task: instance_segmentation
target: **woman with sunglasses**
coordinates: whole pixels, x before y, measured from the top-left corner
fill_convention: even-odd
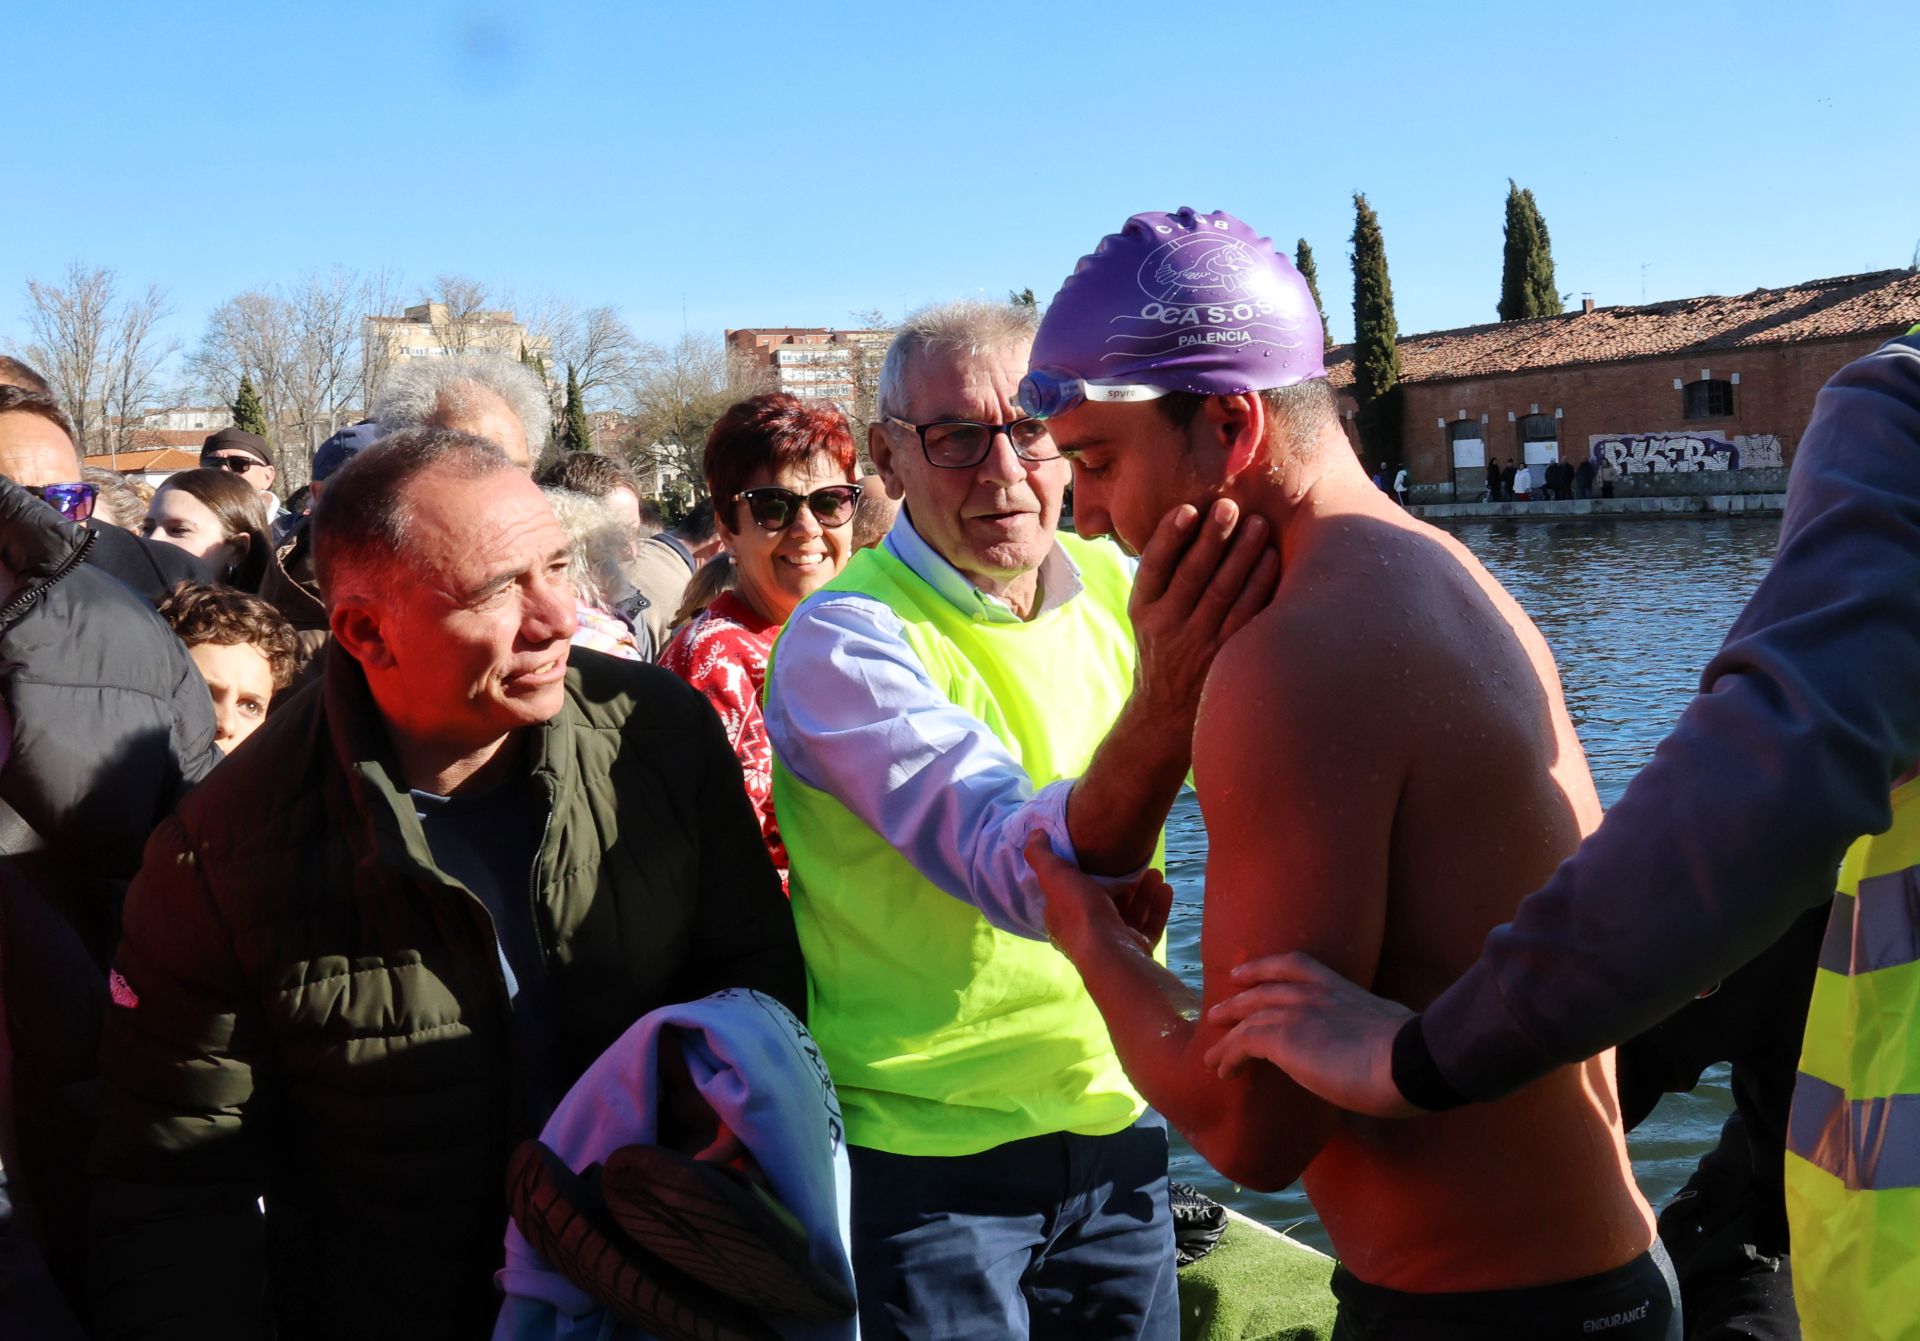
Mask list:
[[[250,593],[257,593],[272,550],[266,511],[259,493],[239,476],[225,470],[202,467],[168,476],[153,496],[140,532],[155,542],[175,546],[197,559],[206,579]]]
[[[793,609],[843,570],[852,551],[851,526],[861,488],[855,482],[855,446],[848,420],[834,407],[810,404],[784,393],[752,397],[731,407],[711,430],[702,468],[715,504],[721,539],[733,561],[736,583],[677,633],[660,661],[707,696],[722,720],[735,749],[772,858],[785,884],[788,861],[773,817],[771,754],[759,708],[769,649]]]

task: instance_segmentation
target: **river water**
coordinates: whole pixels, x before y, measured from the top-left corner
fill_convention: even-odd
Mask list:
[[[1672,725],[1697,686],[1698,676],[1764,572],[1776,542],[1778,521],[1722,519],[1564,523],[1489,522],[1458,525],[1453,531],[1529,613],[1555,653],[1568,703],[1602,802],[1611,806]],[[1702,1153],[1712,1145],[1730,1105],[1723,1071],[1715,1070],[1692,1094],[1670,1095],[1629,1138],[1636,1176],[1656,1211],[1682,1185]],[[1168,930],[1168,963],[1198,988],[1200,908],[1206,837],[1189,791],[1176,804],[1167,833],[1167,866],[1177,897]],[[1232,1186],[1175,1137],[1172,1173],[1231,1206],[1324,1249],[1326,1238],[1297,1184],[1281,1194],[1263,1195]]]

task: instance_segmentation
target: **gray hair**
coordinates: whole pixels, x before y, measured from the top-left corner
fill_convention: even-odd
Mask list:
[[[398,576],[414,568],[411,545],[415,506],[406,484],[429,469],[446,470],[461,479],[479,479],[496,472],[518,470],[497,444],[471,435],[437,428],[415,428],[388,435],[357,454],[327,481],[310,521],[316,579],[330,610],[344,594],[385,596]]]
[[[500,395],[519,420],[525,433],[530,457],[537,459],[546,447],[553,413],[540,377],[529,367],[492,351],[471,351],[449,356],[431,356],[408,359],[393,366],[380,383],[371,414],[386,434],[430,424],[442,402],[457,413],[466,409],[476,385]]]
[[[635,590],[625,570],[633,545],[627,532],[603,500],[581,492],[548,485],[541,490],[569,539],[568,577],[582,603],[611,614]]]
[[[908,315],[897,330],[885,356],[880,374],[877,404],[880,414],[906,417],[905,383],[913,360],[924,354],[973,355],[1032,343],[1040,321],[1036,310],[1026,305],[968,299],[926,307]]]

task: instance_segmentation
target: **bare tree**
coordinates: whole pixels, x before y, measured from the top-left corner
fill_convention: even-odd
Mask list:
[[[611,408],[623,390],[633,384],[642,359],[642,345],[612,307],[600,306],[585,310],[553,335],[552,353],[556,368],[563,368],[573,376],[584,403],[589,410]]]
[[[108,332],[102,391],[102,430],[109,452],[129,450],[143,411],[155,401],[159,390],[157,370],[181,348],[178,340],[158,338],[154,327],[172,312],[165,290],[150,284],[145,291],[120,303]]]
[[[423,301],[444,307],[444,316],[436,315],[435,327],[439,346],[453,352],[463,352],[474,344],[480,325],[478,318],[488,307],[491,295],[487,286],[481,282],[455,274],[443,274],[436,277],[431,288],[423,295]]]
[[[394,284],[386,273],[363,274],[337,267],[327,272],[310,272],[288,290],[251,290],[225,302],[212,313],[200,344],[188,361],[204,396],[223,401],[231,397],[243,375],[252,380],[270,424],[274,450],[283,477],[291,488],[307,479],[313,450],[367,403],[371,389],[366,380],[384,367],[383,350],[367,339],[367,317],[391,305]]]
[[[667,479],[685,482],[697,499],[706,493],[701,461],[708,432],[732,403],[766,388],[765,373],[742,365],[730,369],[725,347],[717,335],[687,333],[668,346],[640,345],[636,372],[629,386],[631,427],[626,452],[643,470],[660,472],[663,488]]]
[[[77,261],[69,264],[61,284],[30,278],[27,282],[29,344],[22,353],[47,378],[72,417],[83,454],[105,453],[124,443],[139,412],[155,394],[157,368],[175,349],[159,339],[154,327],[170,313],[165,290],[155,286],[123,299],[118,296],[116,271],[103,267],[87,268]]]

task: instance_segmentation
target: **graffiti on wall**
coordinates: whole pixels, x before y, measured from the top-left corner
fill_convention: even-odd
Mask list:
[[[1607,434],[1590,436],[1590,453],[1596,461],[1611,460],[1624,474],[1685,473],[1780,467],[1783,463],[1781,439],[1775,434],[1742,435],[1730,440],[1717,432],[1656,432],[1640,434]]]

